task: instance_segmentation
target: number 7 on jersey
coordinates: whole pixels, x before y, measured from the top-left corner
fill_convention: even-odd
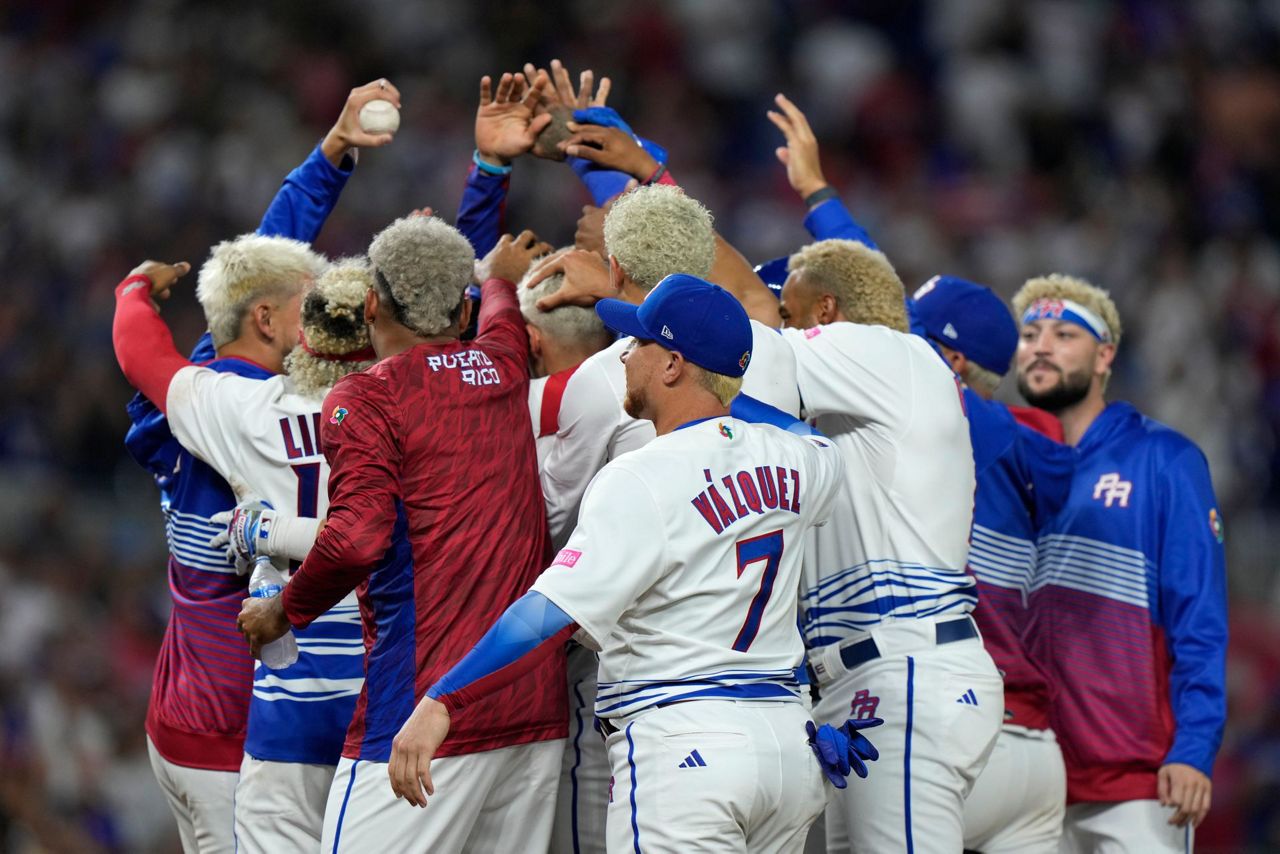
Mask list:
[[[736,545],[737,575],[740,580],[746,569],[753,564],[764,562],[764,567],[758,590],[753,598],[745,620],[733,645],[734,651],[747,651],[758,633],[765,608],[771,596],[779,568],[784,546],[783,530],[776,531],[739,541]]]

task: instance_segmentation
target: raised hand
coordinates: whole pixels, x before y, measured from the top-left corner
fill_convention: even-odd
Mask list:
[[[804,114],[784,95],[778,94],[774,99],[782,112],[767,111],[768,119],[782,131],[786,139],[786,146],[777,148],[775,153],[780,162],[785,166],[790,184],[802,199],[829,185],[821,170],[818,143]]]
[[[476,263],[476,278],[482,282],[495,278],[516,283],[523,278],[535,259],[550,252],[553,248],[547,243],[539,240],[532,231],[524,230],[516,237],[504,234],[484,258]]]
[[[524,72],[527,79],[535,79],[539,76],[546,76],[551,83],[542,90],[540,100],[535,109],[535,115],[549,114],[553,119],[540,134],[532,150],[533,155],[546,159],[562,160],[566,157],[559,144],[573,135],[566,125],[573,119],[573,110],[596,106],[604,106],[611,87],[609,77],[602,78],[593,96],[594,74],[590,69],[582,71],[576,92],[570,74],[560,61],[552,59],[550,72],[537,68],[531,63],[525,63]]]
[[[384,78],[351,90],[336,122],[321,143],[321,148],[327,160],[334,166],[339,166],[344,155],[358,148],[380,147],[392,141],[394,134],[369,134],[360,127],[359,116],[361,108],[372,100],[385,100],[391,102],[397,109],[401,108],[400,94],[397,88]]]
[[[559,145],[566,155],[589,160],[603,167],[628,174],[640,181],[648,180],[659,167],[659,163],[628,133],[616,127],[571,122],[567,125],[573,135]]]
[[[551,116],[546,114],[535,116],[534,111],[549,80],[544,74],[539,73],[530,84],[522,74],[504,73],[500,79],[495,93],[490,76],[481,78],[479,106],[477,110],[475,126],[475,142],[479,156],[487,162],[503,167],[516,157],[531,150],[539,134],[551,121]]]
[[[178,279],[186,275],[191,270],[191,265],[187,262],[179,262],[172,264],[152,260],[148,260],[135,267],[128,276],[144,276],[150,280],[150,295],[153,306],[159,311],[158,301],[167,300],[171,294],[171,289]]]

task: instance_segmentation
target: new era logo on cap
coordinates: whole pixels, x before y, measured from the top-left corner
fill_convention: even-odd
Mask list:
[[[959,337],[958,333],[952,323],[947,322],[942,331],[945,336],[953,340]]]
[[[662,327],[660,334],[665,338],[669,340],[674,340],[674,336],[672,332],[668,326],[664,324]]]

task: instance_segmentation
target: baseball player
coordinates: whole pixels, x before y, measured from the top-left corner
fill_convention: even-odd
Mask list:
[[[373,281],[364,262],[351,260],[331,266],[303,299],[301,344],[285,358],[286,373],[261,381],[195,366],[180,357],[157,315],[143,307],[147,293],[166,293],[187,265],[143,264],[124,283],[141,282],[131,323],[122,318],[118,336],[121,361],[131,381],[159,402],[181,444],[240,490],[264,499],[286,512],[238,513],[238,521],[251,516],[264,548],[256,549],[258,536],[248,538],[247,564],[257,551],[301,560],[309,550],[327,506],[328,465],[319,451],[318,434],[323,396],[338,378],[374,363],[363,319],[364,295]],[[361,624],[355,596],[350,595],[310,628],[298,633],[299,662],[277,673],[259,665],[255,671],[244,756],[235,796],[236,843],[240,851],[312,850],[319,845],[329,787],[363,679]]]
[[[606,293],[638,305],[664,276],[681,272],[706,277],[715,265],[717,246],[710,213],[702,205],[673,186],[640,187],[619,197],[610,208],[605,223],[606,250],[610,259],[606,268],[595,253],[576,251],[553,256],[528,277],[527,288],[540,288],[545,277],[564,275],[564,284],[551,296],[559,298],[573,287],[589,293],[588,304]],[[550,450],[541,458],[541,477],[553,545],[559,549],[572,533],[587,484],[606,463],[647,444],[654,436],[652,423],[629,415],[623,405],[627,385],[620,357],[628,344],[623,338],[583,362],[566,382]],[[800,409],[792,355],[776,331],[752,322],[754,358],[744,378],[744,389],[780,410],[795,415]],[[557,850],[603,851],[608,789],[593,784],[588,773],[562,779],[562,797],[572,799],[567,835],[563,821],[557,824]],[[595,702],[593,656],[581,649],[570,652],[570,767],[603,769],[608,763],[599,739],[595,738],[588,725]],[[545,296],[534,303],[541,308],[549,301]]]
[[[1023,852],[1056,852],[1062,832],[1066,785],[1062,754],[1050,725],[1050,682],[1028,654],[1023,640],[1028,620],[1025,602],[1034,575],[1036,531],[1065,503],[1073,469],[1073,451],[1019,423],[1020,408],[1011,408],[991,399],[1012,360],[1018,339],[1017,326],[1002,300],[986,287],[952,277],[939,275],[918,289],[910,303],[913,330],[930,340],[961,379],[973,448],[977,486],[968,565],[977,579],[979,602],[972,614],[1004,682],[1004,723],[990,757],[965,803],[965,848],[992,854]]]
[[[1073,852],[1190,852],[1194,828],[1210,809],[1212,768],[1226,715],[1224,686],[1227,625],[1222,521],[1204,455],[1186,436],[1143,416],[1128,403],[1105,401],[1104,392],[1123,329],[1115,306],[1106,292],[1075,277],[1052,275],[1028,281],[1013,299],[1022,326],[1016,359],[1020,392],[1032,404],[1056,415],[1078,458],[1067,506],[1041,531],[1031,597],[1030,649],[1058,690],[1052,718],[1066,761],[1068,800],[1062,850]]]
[[[331,466],[329,514],[313,548],[278,598],[245,600],[239,623],[256,649],[294,627],[303,629],[356,588],[364,622],[366,678],[326,807],[322,846],[325,851],[387,851],[538,850],[547,844],[566,726],[563,655],[546,661],[519,691],[501,692],[460,716],[441,763],[466,781],[428,814],[397,805],[385,776],[393,736],[428,688],[532,582],[548,554],[544,512],[527,412],[527,343],[512,284],[546,248],[529,234],[502,240],[481,266],[487,270],[478,337],[471,344],[458,341],[472,304],[464,296],[476,263],[463,235],[436,218],[410,217],[391,224],[369,246],[376,287],[366,295],[364,314],[379,364],[340,380],[325,400],[320,426],[320,445]]]
[[[170,432],[167,420],[151,401],[138,394],[128,407],[132,425],[124,443],[130,452],[159,483],[169,546],[168,576],[174,605],[157,661],[145,726],[153,769],[178,824],[185,852],[230,852],[234,849],[233,799],[243,752],[253,667],[234,628],[234,618],[247,583],[221,549],[209,548],[208,541],[222,529],[209,518],[236,505],[232,491],[217,473],[181,448]],[[258,237],[237,241],[238,264],[209,271],[240,294],[239,313],[229,311],[196,346],[191,358],[216,371],[264,380],[279,370],[297,339],[297,310],[291,298],[318,275],[327,262],[293,240],[311,242],[333,208],[355,165],[357,147],[376,147],[390,142],[390,135],[372,136],[359,129],[358,115],[362,104],[377,97],[399,102],[399,94],[389,82],[380,80],[352,90],[335,125],[308,158],[288,175],[259,225]]]
[[[822,776],[802,737],[808,719],[793,678],[802,647],[793,622],[801,557],[792,550],[808,527],[825,522],[840,481],[841,457],[828,442],[734,419],[727,412],[752,354],[749,319],[732,295],[696,277],[677,274],[664,279],[640,305],[605,299],[596,309],[609,326],[634,338],[625,356],[628,413],[653,422],[657,438],[643,448],[610,462],[592,481],[575,532],[549,568],[467,656],[433,686],[396,738],[390,775],[397,794],[425,807],[426,795],[447,796],[448,780],[431,773],[431,758],[451,727],[451,716],[528,670],[571,631],[601,651],[598,715],[606,732],[614,782],[607,826],[608,851],[798,851],[822,804]]]
[[[837,791],[826,817],[829,851],[957,851],[963,846],[963,804],[997,737],[1003,710],[1002,683],[969,613],[976,602],[973,579],[965,572],[975,479],[968,428],[956,379],[924,340],[908,334],[902,285],[884,255],[859,242],[826,239],[793,254],[782,296],[786,342],[793,347],[804,410],[844,454],[847,474],[832,514],[843,524],[817,530],[808,549],[802,591],[803,627],[820,696],[814,715],[819,721],[874,714],[888,721],[877,741],[887,762],[875,785]]]

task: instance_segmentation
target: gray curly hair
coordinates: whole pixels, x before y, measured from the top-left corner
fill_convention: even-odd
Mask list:
[[[244,316],[251,303],[265,299],[285,301],[300,293],[323,273],[329,262],[304,242],[282,237],[247,234],[216,244],[199,272],[196,294],[205,314],[214,345],[219,348],[239,337]]]
[[[669,274],[684,273],[707,278],[715,259],[715,236],[711,214],[702,204],[672,185],[652,185],[638,188],[622,195],[613,204],[604,220],[603,233],[607,253],[615,257],[623,271],[642,289],[649,291]]]
[[[305,396],[321,398],[342,376],[369,368],[377,359],[369,351],[370,341],[363,315],[365,295],[374,282],[372,272],[365,258],[346,258],[334,262],[304,298],[301,311],[303,342],[286,357],[284,368],[299,393]]]
[[[387,300],[396,320],[419,335],[428,336],[438,334],[456,320],[466,287],[472,280],[475,258],[471,244],[456,229],[436,217],[408,216],[397,220],[377,235],[370,245],[368,254],[380,296]]]

